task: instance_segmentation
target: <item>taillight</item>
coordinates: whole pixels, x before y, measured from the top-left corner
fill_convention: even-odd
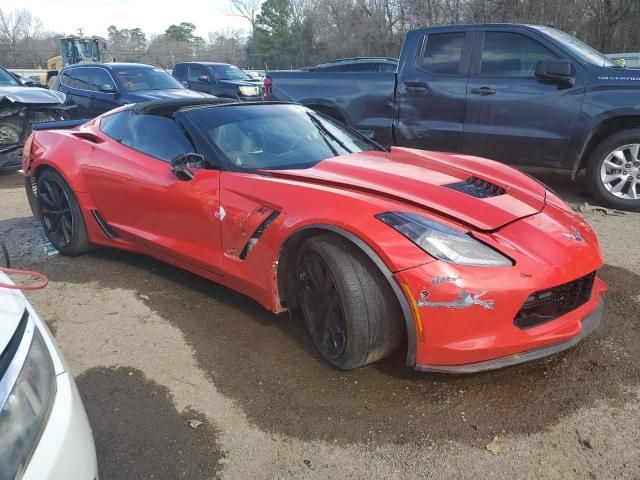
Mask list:
[[[264,91],[263,98],[265,101],[269,101],[271,97],[271,93],[272,79],[270,76],[266,76],[263,82],[264,87]]]
[[[32,160],[32,149],[34,138],[34,133],[31,133],[28,138],[24,145],[22,153],[22,166],[23,172],[27,172],[29,167]]]

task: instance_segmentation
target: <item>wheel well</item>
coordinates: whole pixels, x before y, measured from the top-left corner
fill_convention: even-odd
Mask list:
[[[346,119],[345,119],[343,114],[336,108],[323,105],[316,105],[310,104],[312,105],[305,105],[309,108],[318,112],[326,115],[330,117],[343,123],[346,123]]]
[[[621,116],[604,120],[595,130],[588,142],[582,153],[578,167],[574,173],[586,168],[586,164],[591,154],[600,142],[610,135],[617,132],[639,127],[640,127],[640,116]]]
[[[404,318],[404,331],[407,341],[406,349],[407,353],[406,364],[411,367],[415,367],[416,351],[415,320],[407,299],[400,287],[393,277],[392,273],[376,253],[363,241],[351,233],[332,226],[317,225],[304,228],[291,235],[285,242],[280,251],[277,270],[277,285],[281,304],[293,311],[297,306],[297,299],[293,287],[296,283],[295,260],[301,246],[307,239],[320,235],[333,235],[348,241],[364,253],[378,269],[386,279],[395,295],[398,302]]]

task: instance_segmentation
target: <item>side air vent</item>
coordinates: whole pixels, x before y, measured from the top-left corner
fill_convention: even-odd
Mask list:
[[[75,132],[71,134],[78,138],[97,144],[103,143],[103,140],[91,133],[85,132]]]
[[[472,196],[478,198],[488,198],[502,195],[506,193],[505,189],[487,181],[474,176],[472,176],[464,181],[454,183],[446,185],[443,185],[447,188]]]
[[[278,216],[280,212],[274,211],[268,216],[256,230],[251,237],[240,254],[239,258],[244,260],[257,243],[259,239],[266,230],[273,222]]]
[[[109,239],[113,239],[117,238],[117,234],[113,231],[96,210],[91,210],[91,213],[95,220],[98,225],[103,232]]]

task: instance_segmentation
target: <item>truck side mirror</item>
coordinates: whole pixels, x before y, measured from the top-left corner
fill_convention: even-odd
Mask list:
[[[199,76],[198,80],[201,82],[209,83],[210,79],[207,75],[202,75],[200,76]]]
[[[539,78],[549,80],[554,80],[558,82],[564,82],[573,85],[575,81],[574,71],[570,61],[565,59],[559,59],[555,60],[539,60],[536,66],[535,75]]]
[[[103,93],[117,93],[117,89],[113,85],[108,83],[104,83],[99,86],[99,91]]]

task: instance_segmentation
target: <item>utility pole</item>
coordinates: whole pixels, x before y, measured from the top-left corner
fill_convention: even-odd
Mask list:
[[[80,38],[83,38],[83,30],[82,28],[78,28],[77,30]]]

